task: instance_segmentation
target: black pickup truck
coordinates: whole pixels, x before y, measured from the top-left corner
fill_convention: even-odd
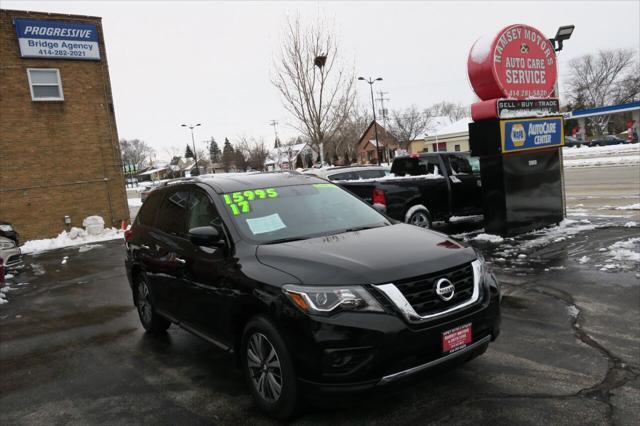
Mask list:
[[[432,221],[448,221],[450,217],[482,214],[482,192],[478,160],[467,153],[456,152],[452,153],[440,152],[415,154],[411,156],[399,157],[392,162],[391,175],[382,178],[353,181],[341,181],[335,182],[374,206],[378,204],[385,206],[387,215],[394,219],[424,227],[431,227]]]

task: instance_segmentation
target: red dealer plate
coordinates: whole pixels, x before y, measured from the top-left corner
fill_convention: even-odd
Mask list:
[[[443,353],[452,353],[462,349],[472,342],[472,324],[468,323],[449,330],[442,333],[442,349]]]

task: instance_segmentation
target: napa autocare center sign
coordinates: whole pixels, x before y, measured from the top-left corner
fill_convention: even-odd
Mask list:
[[[501,120],[500,125],[502,144],[502,152],[504,153],[563,146],[564,142],[563,121],[562,117],[550,117],[546,118]]]
[[[87,23],[60,21],[23,19],[16,19],[15,24],[21,56],[25,58],[46,58],[80,60],[100,60],[100,55],[96,25]]]

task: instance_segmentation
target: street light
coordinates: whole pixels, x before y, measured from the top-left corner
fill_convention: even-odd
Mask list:
[[[199,175],[198,163],[194,137],[193,129],[196,127],[201,126],[200,122],[199,124],[191,125],[181,124],[182,127],[186,127],[190,129],[191,133],[193,149],[193,152],[195,164],[195,176]]]
[[[554,38],[548,39],[552,44],[555,51],[561,51],[563,48],[563,40],[569,40],[575,28],[575,25],[565,25],[567,26],[562,26],[558,28],[557,32]]]
[[[321,54],[317,56],[316,56],[314,60],[314,66],[318,67],[321,71],[322,73],[322,70],[326,63],[327,58],[327,54]],[[322,168],[324,165],[324,145],[322,141],[320,143],[320,164]],[[314,81],[315,79],[315,72],[314,74]],[[321,88],[321,92],[322,94],[322,90]],[[279,152],[278,155],[280,155]]]
[[[378,138],[377,126],[375,109],[375,105],[373,93],[373,88],[372,90],[373,85],[376,81],[380,81],[384,80],[380,77],[379,77],[374,80],[369,77],[369,79],[365,79],[364,77],[358,77],[358,81],[359,80],[367,82],[370,86],[371,97],[373,113],[374,128],[376,144],[376,152],[377,162],[379,166],[381,163],[380,158],[380,154]]]

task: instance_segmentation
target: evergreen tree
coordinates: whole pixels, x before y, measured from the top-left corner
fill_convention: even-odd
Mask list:
[[[192,150],[190,146],[188,144],[186,147],[185,154],[185,158],[194,158],[194,155]]]
[[[300,153],[296,158],[296,168],[304,168],[303,159],[302,161],[302,156]]]
[[[234,165],[235,155],[234,149],[229,140],[225,138],[222,155],[222,162],[225,172],[228,172],[230,168]]]
[[[217,143],[213,137],[212,136],[209,145],[209,151],[210,159],[212,163],[219,163],[221,160],[221,152],[219,148]]]

